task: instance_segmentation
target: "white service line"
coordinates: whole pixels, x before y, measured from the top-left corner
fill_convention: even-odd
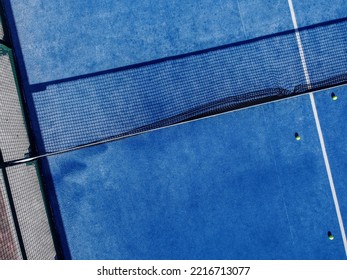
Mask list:
[[[326,150],[325,143],[321,127],[313,92],[310,92],[309,94],[315,121],[318,133],[324,160],[327,173],[332,194],[336,212],[342,237],[346,255],[347,257],[347,240],[341,213],[334,183],[330,166],[328,156]],[[296,37],[300,55],[305,77],[307,85],[311,90],[311,84],[306,62],[304,52],[300,35],[298,28],[296,17],[293,5],[292,0],[287,0],[290,8],[291,15]]]

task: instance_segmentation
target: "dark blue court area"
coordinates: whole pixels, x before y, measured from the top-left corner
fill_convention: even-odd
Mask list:
[[[52,215],[58,258],[71,259],[331,259],[347,259],[346,225],[347,215],[347,2],[342,0],[262,0],[112,1],[52,0],[40,1],[3,0],[4,15],[17,66],[33,140],[32,155],[54,154],[39,160],[47,203]]]

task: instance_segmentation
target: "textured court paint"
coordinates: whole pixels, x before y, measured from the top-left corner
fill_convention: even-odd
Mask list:
[[[338,73],[347,75],[347,41],[346,30],[337,32],[330,26],[325,26],[315,27],[318,29],[326,30],[325,38],[326,40],[324,44],[322,43],[320,39],[314,36],[307,30],[300,30],[300,37],[305,59],[305,66],[309,75],[311,83],[313,84],[319,81],[317,78],[324,68],[324,73],[330,76],[334,76]],[[333,61],[329,58],[339,54],[339,61]],[[321,59],[317,59],[318,56]],[[299,28],[303,26],[299,26]]]
[[[319,93],[315,93],[315,98],[320,119],[321,125],[325,140],[327,152],[329,154],[330,166],[333,171],[336,193],[338,197],[342,217],[344,224],[347,224],[347,179],[346,175],[347,165],[347,147],[345,139],[347,139],[347,127],[345,122],[347,103],[347,86],[338,88]],[[331,97],[333,91],[339,98],[334,102]]]
[[[274,0],[263,2],[259,0],[246,1],[242,0],[237,0],[168,1],[164,0],[156,1],[132,1],[130,5],[127,0],[115,1],[89,1],[87,6],[83,0],[71,1],[67,0],[51,1],[31,1],[11,0],[6,2],[11,3],[26,66],[28,70],[29,82],[32,84],[85,74],[198,50],[230,43],[291,29],[289,12],[285,8],[285,0]]]
[[[102,1],[92,0],[87,3],[83,0],[33,1],[10,0],[16,22],[21,45],[31,84],[80,75],[137,63],[221,45],[245,39],[241,27],[240,16],[236,2],[227,0],[175,1],[160,0],[130,1],[125,0],[115,1],[110,0]]]
[[[320,142],[322,153],[324,160],[329,181],[331,192],[333,198],[337,216],[339,222],[340,230],[343,241],[345,252],[347,257],[347,243],[345,229],[343,222],[343,218],[342,218],[339,204],[339,200],[336,193],[335,185],[332,172],[330,166],[330,164],[327,152],[324,138],[320,123],[320,122],[313,93],[309,93],[310,97],[313,111]]]
[[[183,112],[190,112],[197,106],[228,97],[249,93],[259,90],[274,88],[280,88],[291,91],[298,85],[309,84],[307,63],[303,51],[307,50],[310,69],[318,69],[309,73],[312,81],[323,81],[346,72],[347,66],[347,58],[345,54],[347,43],[347,20],[334,24],[302,30],[298,33],[293,31],[279,35],[211,51],[163,61],[135,68],[85,77],[48,85],[44,90],[31,94],[35,104],[45,151],[55,151],[114,136],[121,133],[178,115]],[[330,33],[335,33],[336,39],[332,38]],[[301,37],[305,39],[302,44]]]
[[[339,224],[342,239],[346,255],[347,257],[347,242],[346,237],[345,230],[339,204],[338,198],[336,192],[335,185],[326,148],[325,142],[323,134],[321,127],[319,116],[317,111],[316,104],[313,91],[309,93],[310,100],[318,134],[327,174],[336,212]],[[308,84],[309,89],[312,89],[312,86],[310,78],[311,72],[309,74],[306,61],[305,54],[299,30],[295,11],[292,0],[288,0],[289,8],[290,6],[291,15],[296,34],[297,42],[302,63],[305,75],[307,86]],[[340,34],[333,34],[333,40],[336,44],[335,35],[338,39]],[[317,49],[319,45],[319,40],[318,43],[315,49]],[[308,43],[312,44],[311,39]],[[326,52],[323,52],[323,55],[326,55]],[[347,63],[347,57],[344,62]],[[342,48],[345,49],[343,45],[342,44]],[[344,67],[343,70],[347,70]],[[314,39],[313,43],[315,43]],[[338,47],[338,51],[340,51]]]
[[[279,177],[275,183],[271,180],[270,187],[281,185],[286,198],[285,190],[290,194],[288,198],[282,199],[286,205],[295,208],[294,211],[290,209],[285,210],[284,205],[277,205],[279,193],[277,187],[271,194],[265,194],[261,193],[259,196],[265,198],[269,197],[267,201],[272,202],[271,208],[266,208],[270,205],[263,205],[265,201],[257,202],[256,193],[253,198],[249,191],[254,183],[255,178],[262,178],[269,175],[267,174],[260,177],[258,172],[252,173],[252,178],[248,178],[247,163],[251,160],[255,160],[251,167],[255,165],[262,166],[263,162],[253,157],[258,154],[260,150],[264,149],[268,152],[272,152],[274,156],[268,156],[264,157],[264,161],[271,159],[277,155],[276,142],[269,151],[268,144],[278,139],[271,134],[274,126],[278,125],[278,119],[267,121],[268,137],[265,145],[263,140],[258,142],[258,145],[250,140],[243,142],[249,136],[244,130],[243,125],[248,125],[252,134],[261,132],[254,123],[259,120],[255,117],[261,115],[256,113],[252,122],[246,124],[240,115],[234,121],[233,130],[239,138],[235,138],[233,144],[244,149],[234,150],[231,146],[232,155],[228,154],[228,150],[219,151],[219,156],[222,151],[233,158],[243,159],[245,161],[229,161],[229,167],[236,168],[235,172],[240,170],[240,176],[244,181],[240,183],[246,186],[247,192],[238,193],[229,191],[232,196],[236,193],[234,201],[238,201],[241,206],[234,204],[232,213],[229,212],[229,201],[226,201],[213,211],[212,214],[225,213],[225,216],[221,215],[221,221],[229,222],[228,215],[235,215],[234,220],[237,224],[246,217],[245,226],[242,232],[246,232],[246,235],[241,235],[233,229],[229,232],[222,234],[225,229],[233,228],[230,224],[223,225],[205,223],[207,218],[211,223],[211,216],[204,217],[209,211],[211,203],[200,200],[197,196],[192,206],[198,204],[198,209],[204,210],[190,216],[191,220],[195,217],[199,218],[200,223],[196,224],[197,228],[193,228],[191,237],[189,234],[188,222],[182,218],[186,212],[189,218],[191,211],[180,211],[180,209],[193,209],[184,200],[181,202],[185,207],[181,207],[179,197],[186,197],[184,192],[174,192],[169,194],[164,191],[170,188],[168,187],[160,193],[157,187],[157,194],[155,188],[150,195],[147,189],[143,190],[136,188],[137,184],[129,184],[130,191],[122,189],[124,192],[119,192],[122,196],[118,199],[121,203],[118,208],[114,204],[113,193],[114,183],[111,179],[116,176],[123,177],[129,170],[122,169],[124,174],[120,174],[121,171],[114,171],[115,163],[110,164],[117,156],[118,149],[114,146],[120,143],[115,143],[91,149],[85,151],[59,157],[51,160],[51,166],[54,173],[54,178],[55,186],[50,186],[52,192],[56,189],[59,198],[60,208],[64,211],[63,216],[65,225],[69,235],[68,239],[72,247],[73,255],[75,258],[80,256],[85,257],[89,257],[95,253],[96,257],[101,258],[106,255],[113,254],[117,246],[113,238],[115,233],[111,231],[111,235],[107,236],[107,230],[117,227],[118,223],[127,225],[124,231],[125,233],[130,232],[130,237],[134,238],[140,248],[143,241],[144,245],[143,248],[154,245],[155,241],[172,242],[167,244],[163,243],[168,251],[178,254],[181,253],[173,250],[174,246],[170,246],[178,243],[180,237],[188,236],[190,239],[184,241],[187,246],[181,254],[189,254],[190,244],[198,248],[199,242],[211,240],[207,238],[198,239],[196,244],[195,239],[190,242],[194,235],[194,230],[200,238],[211,229],[212,234],[220,232],[221,234],[214,239],[215,244],[210,245],[204,250],[215,250],[214,255],[221,254],[224,256],[229,252],[224,248],[233,248],[241,240],[237,237],[241,236],[243,245],[247,245],[242,249],[249,250],[249,255],[254,254],[256,258],[268,257],[273,254],[272,250],[281,246],[288,251],[283,258],[304,258],[298,250],[304,250],[309,259],[314,255],[318,255],[322,258],[344,258],[340,254],[342,243],[336,236],[334,242],[328,241],[325,228],[334,232],[338,229],[338,224],[332,220],[335,216],[331,209],[332,205],[328,200],[332,198],[320,187],[327,178],[321,178],[325,170],[315,171],[323,168],[319,162],[312,165],[312,160],[316,155],[318,147],[312,146],[318,141],[309,142],[309,147],[305,146],[305,150],[297,150],[288,154],[292,156],[286,162],[286,168],[277,167],[278,173],[282,172],[283,176],[287,176],[284,181],[290,183],[290,187],[286,188]],[[62,67],[53,75],[53,71],[47,66],[44,78],[39,70],[44,60],[38,60],[37,63],[32,63],[32,70],[27,67],[33,77],[38,77],[45,80],[49,73],[48,80],[54,76],[54,80],[60,76],[55,74],[59,71],[67,75],[69,69]],[[141,237],[142,232],[138,233],[129,228],[136,219],[141,220],[148,228],[153,224],[152,232],[147,231],[148,240]],[[178,156],[184,154],[182,151],[177,156],[178,160],[171,162],[171,158],[165,152],[165,148],[161,148],[163,154],[169,158],[170,164],[163,165],[162,172],[164,172],[166,168],[174,166],[176,162],[185,162]],[[271,238],[271,247],[268,246],[269,239],[267,234],[263,235],[258,234],[258,224],[253,222],[261,220],[260,227],[262,234],[268,230],[275,236],[275,240]],[[224,189],[216,189],[205,188],[200,197],[204,197],[212,193],[216,198],[218,190],[223,193]],[[112,216],[117,209],[120,210],[123,204],[127,207],[122,208],[125,214],[131,218],[128,222],[123,219],[125,216],[116,217]],[[284,109],[283,117],[295,116],[298,109],[293,105],[294,107]],[[146,222],[146,205],[153,211],[151,213],[158,213],[163,216],[153,218],[149,215]],[[128,169],[137,174],[137,178],[144,176],[154,176],[147,173],[141,169],[138,170]],[[126,248],[121,248],[126,256],[129,251],[128,256],[137,249],[130,245]],[[184,178],[189,171],[180,167],[174,177],[176,180],[180,175],[179,170]],[[180,220],[186,226],[182,229],[183,233],[177,237],[174,235],[180,228],[171,227],[175,225],[181,226]],[[295,238],[304,238],[299,243],[298,249],[295,244],[288,245],[292,237]],[[160,229],[166,229],[170,237],[164,241],[165,236],[160,236]],[[212,152],[208,155],[213,155],[212,145],[205,144],[206,149],[203,153]],[[306,185],[319,185],[318,190],[314,190],[314,195],[312,195],[312,190]],[[40,28],[45,25],[40,24],[39,29],[32,34],[25,34],[30,37],[34,34],[44,32]],[[307,134],[302,132],[302,141],[294,142],[301,145],[305,141]],[[290,124],[295,131],[299,128],[295,124],[295,120],[290,119]],[[263,167],[262,170],[268,167],[274,173],[274,163],[272,162],[268,165]],[[52,13],[48,8],[42,15],[45,22],[47,21],[46,14]],[[79,56],[74,61],[74,65],[82,66],[77,64],[83,62]],[[290,172],[294,172],[295,176],[289,177],[287,169],[288,166],[292,168]],[[268,179],[266,179],[259,190],[260,191],[269,187],[263,185],[268,183]],[[73,212],[82,209],[88,210],[85,216],[81,213]],[[239,22],[236,26],[230,25],[230,30],[234,31],[239,28]],[[163,255],[168,252],[157,252],[161,249],[156,247],[156,251],[152,254],[159,254]],[[136,183],[136,178],[126,178],[126,185],[128,181]],[[138,216],[134,216],[131,211],[132,207],[136,208]],[[301,121],[306,119],[307,114],[297,116]],[[282,127],[279,131],[284,134],[290,132]],[[126,200],[120,200],[125,197],[129,197],[129,205],[126,206]],[[61,16],[62,26],[62,30],[64,29],[65,18]],[[17,25],[31,25],[20,20]],[[288,215],[288,225],[285,224],[283,217]],[[303,184],[301,184],[301,172],[305,174]],[[140,161],[142,167],[146,167],[147,161]],[[73,39],[84,41],[83,35]],[[216,165],[217,174],[223,173],[217,169],[220,166],[218,162]],[[253,231],[249,232],[245,231],[250,227],[253,223]],[[156,239],[151,241],[151,233],[154,232]],[[138,143],[128,144],[132,147],[142,145]],[[32,2],[27,5],[36,5],[36,3],[44,3],[38,1]],[[274,226],[272,220],[279,221],[279,225]],[[147,153],[151,156],[150,151],[144,151],[140,148],[140,152]],[[217,141],[212,143],[217,146],[223,145]],[[156,161],[155,167],[161,167],[160,162]],[[126,144],[122,142],[123,148],[127,149],[131,152],[130,148],[126,148]],[[196,189],[190,189],[192,194],[196,194]],[[180,190],[185,190],[184,185],[180,184]],[[106,213],[106,220],[103,220],[102,213]],[[252,152],[247,153],[243,151],[250,148]],[[105,178],[105,186],[99,183]],[[288,151],[282,150],[283,158]],[[177,217],[176,220],[172,219],[175,223],[171,223],[171,217]],[[224,239],[224,237],[228,238],[231,234],[233,240]],[[55,26],[50,25],[50,31],[54,30]],[[222,197],[218,200],[222,202],[227,199]],[[243,118],[247,118],[250,116],[246,112]],[[281,249],[277,252],[280,255],[284,254]],[[171,204],[167,211],[166,202]],[[294,133],[287,136],[294,139]],[[208,161],[204,158],[205,169]],[[90,184],[82,185],[90,179]],[[148,253],[144,250],[140,257]],[[258,7],[260,9],[255,9],[257,14],[262,8]],[[263,139],[258,136],[252,140]],[[312,202],[315,207],[307,206]],[[127,236],[121,235],[126,242]],[[262,18],[261,21],[270,20],[267,18]],[[87,65],[86,67],[89,69],[95,67]],[[313,123],[309,123],[311,132]],[[294,188],[300,188],[296,191],[290,191]],[[45,36],[41,35],[42,40],[46,40]],[[90,165],[92,160],[95,160],[95,164]],[[196,162],[197,170],[201,167]],[[297,171],[293,170],[297,164],[298,166]],[[13,1],[13,3],[19,3],[24,1]],[[265,213],[258,210],[269,210]],[[77,227],[85,228],[84,232]],[[224,244],[232,246],[230,247],[223,247]],[[195,177],[196,173],[192,172],[192,177]],[[161,194],[158,201],[156,195]],[[293,221],[300,225],[292,225]],[[296,233],[296,228],[300,228],[300,231]],[[48,32],[46,33],[50,36],[55,36]],[[282,245],[278,245],[277,242],[283,242]],[[204,249],[205,242],[200,247]],[[247,252],[241,252],[241,257]],[[243,37],[242,29],[239,34]],[[29,15],[25,15],[23,10],[23,18]],[[271,179],[275,174],[271,172]],[[279,231],[281,236],[275,235]],[[67,171],[66,177],[62,174]],[[101,200],[96,200],[97,197],[101,197]],[[93,214],[94,209],[99,211]],[[276,164],[283,165],[281,161]],[[124,157],[119,160],[124,162]],[[96,221],[96,218],[101,218],[101,220]],[[270,229],[275,228],[275,233]],[[258,238],[255,243],[253,238]],[[194,152],[190,156],[194,158]],[[101,239],[94,235],[100,235]],[[175,190],[174,186],[169,189]],[[303,166],[298,165],[299,161]],[[90,244],[86,241],[93,241]],[[59,33],[65,35],[63,31]],[[159,148],[165,146],[160,146],[157,142]],[[166,197],[171,198],[166,201]],[[202,228],[206,232],[201,232]],[[83,241],[82,237],[87,237]],[[225,243],[220,244],[220,240]],[[102,250],[106,250],[104,255]],[[74,173],[75,168],[78,172]],[[304,223],[305,228],[301,227]],[[284,122],[280,124],[285,126]],[[124,163],[129,165],[128,161]],[[181,133],[187,134],[186,131]],[[269,224],[265,223],[270,220]],[[241,247],[236,250],[240,251]],[[57,17],[55,14],[51,16]],[[60,59],[64,59],[63,55]],[[305,130],[303,126],[301,130]],[[259,143],[263,143],[262,147]],[[154,205],[150,203],[154,201]],[[256,202],[252,205],[252,201]],[[326,203],[330,203],[327,207]],[[92,224],[88,224],[89,220]],[[217,127],[212,128],[217,130]],[[299,151],[299,156],[296,154]],[[218,159],[217,154],[215,159]],[[173,228],[173,233],[170,232]],[[63,2],[61,0],[58,4]],[[54,58],[47,58],[51,60]],[[212,178],[211,181],[216,180]],[[307,200],[311,201],[309,204]],[[213,226],[216,227],[215,231]],[[194,253],[200,253],[195,251]]]
[[[178,115],[185,112],[191,112],[194,108],[227,98],[239,96],[248,93],[252,97],[252,92],[266,89],[279,88],[290,91],[297,85],[305,83],[300,57],[297,53],[295,34],[291,33],[257,41],[173,60],[169,60],[141,67],[50,85],[43,91],[33,93],[32,97],[36,106],[37,116],[41,129],[41,133],[44,144],[44,151],[55,151],[107,138]]]
[[[259,0],[235,0],[238,4],[240,12],[242,23],[243,31],[247,39],[261,36],[288,30],[292,29],[292,23],[290,17],[290,13],[288,9],[288,5],[286,0],[273,0],[269,1]]]
[[[347,17],[347,2],[344,0],[292,0],[295,10],[298,26],[302,27],[327,21]]]
[[[328,184],[308,96],[293,99],[257,107],[145,134],[114,143],[51,158],[49,162],[69,246],[73,258],[140,259],[324,259],[344,258],[342,242],[337,235],[333,243],[326,236],[327,230],[338,231],[338,225],[334,210],[334,205],[329,192]],[[295,141],[294,132],[301,131],[302,141]]]
[[[328,178],[325,171],[325,164],[321,154],[319,139],[312,110],[309,94],[301,99],[302,105],[293,107],[277,106],[274,104],[269,104],[269,106],[264,106],[265,115],[269,116],[272,121],[269,121],[272,131],[276,136],[276,145],[273,146],[276,160],[281,164],[278,165],[279,175],[279,180],[283,182],[285,187],[284,198],[287,202],[289,206],[288,216],[291,221],[293,221],[294,235],[299,234],[297,239],[295,245],[301,247],[301,256],[307,254],[314,259],[318,252],[324,255],[324,249],[316,248],[313,251],[304,246],[311,244],[322,242],[326,235],[325,229],[334,224],[334,230],[339,231],[339,225],[336,217],[334,203],[330,191]],[[288,131],[283,134],[283,128],[281,124],[277,124],[279,120],[287,119],[287,114],[298,115],[295,120],[290,125]],[[301,141],[292,141],[292,145],[297,147],[295,149],[291,149],[287,142],[289,137],[295,137],[292,135],[288,135],[289,130],[301,133]],[[304,224],[310,224],[309,230],[313,232],[317,231],[319,235],[311,234],[300,234],[300,229],[304,228]],[[319,178],[317,181],[312,181],[310,176],[302,176],[299,170],[309,169],[312,176]],[[342,239],[339,235],[339,254],[341,259],[344,252]],[[302,157],[302,152],[307,152],[306,146],[312,146],[308,153],[314,153],[315,160],[307,155]],[[317,227],[321,218],[325,221]],[[329,209],[329,214],[325,213],[325,209]],[[296,202],[294,207],[293,201]],[[300,258],[299,254],[296,258]]]

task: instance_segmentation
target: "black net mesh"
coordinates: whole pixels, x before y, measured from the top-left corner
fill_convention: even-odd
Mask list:
[[[0,218],[1,222],[0,231],[0,258],[7,259],[16,259],[20,258],[37,259],[53,259],[56,255],[41,189],[38,175],[36,165],[22,165],[9,168],[1,168],[0,191]],[[25,157],[28,151],[30,145],[26,129],[17,88],[17,82],[14,74],[13,61],[11,50],[0,44],[0,160],[5,161],[12,160],[19,157]]]
[[[37,113],[37,117],[44,146],[40,152],[53,152],[104,139],[124,136],[174,124],[184,121],[227,111],[255,104],[308,92],[311,88],[307,84],[299,51],[295,30],[244,42],[130,67],[33,86],[33,97]],[[343,19],[318,26],[314,26],[300,30],[303,47],[312,84],[311,91],[346,82],[346,72],[347,20]]]

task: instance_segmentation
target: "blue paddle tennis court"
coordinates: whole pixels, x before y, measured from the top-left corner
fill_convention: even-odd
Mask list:
[[[172,260],[197,259],[297,259],[347,259],[346,225],[347,218],[347,3],[342,0],[262,0],[112,1],[53,0],[39,1],[2,0],[4,19],[15,58],[32,140],[32,155],[44,155],[38,161],[57,259],[167,259]]]

